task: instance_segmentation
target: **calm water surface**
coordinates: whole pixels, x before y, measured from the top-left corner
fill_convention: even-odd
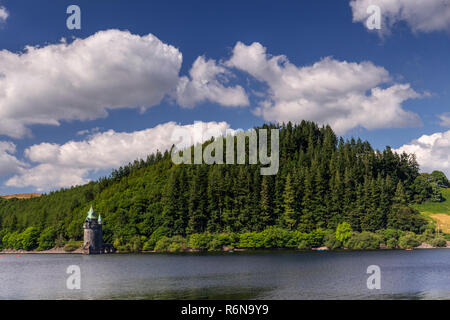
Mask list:
[[[450,250],[446,249],[434,250],[351,252],[268,252],[213,254],[190,254],[170,255],[160,254],[83,256],[79,255],[49,255],[39,254],[17,255],[0,255],[0,299],[450,299]],[[66,268],[71,265],[78,265],[81,270],[81,290],[68,290],[66,286]],[[366,283],[369,276],[366,272],[369,265],[377,265],[382,269],[381,290],[368,290]]]

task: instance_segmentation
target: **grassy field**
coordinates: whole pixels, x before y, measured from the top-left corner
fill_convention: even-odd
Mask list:
[[[442,189],[442,193],[446,201],[438,203],[429,202],[422,204],[414,205],[413,207],[420,211],[422,214],[438,223],[441,230],[446,233],[450,234],[450,188],[446,189]]]
[[[42,195],[39,193],[22,193],[22,194],[4,195],[0,195],[0,198],[7,199],[11,199],[15,198],[20,199],[27,199],[36,197],[40,197]]]

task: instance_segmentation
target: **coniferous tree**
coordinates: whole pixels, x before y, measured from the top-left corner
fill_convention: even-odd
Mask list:
[[[207,195],[206,178],[205,174],[206,170],[205,165],[198,165],[194,172],[194,176],[191,185],[191,190],[188,204],[189,208],[189,219],[187,229],[188,234],[205,232],[208,218],[207,213],[207,205],[206,207]]]
[[[283,218],[283,225],[287,227],[291,230],[295,227],[297,220],[295,209],[294,210],[295,204],[295,197],[290,174],[288,174],[286,180],[285,185],[285,189],[283,195],[283,201],[284,199],[283,206],[284,210],[282,218]]]
[[[302,214],[300,218],[299,226],[299,230],[303,232],[309,232],[315,229],[314,217],[313,196],[314,198],[313,180],[310,172],[306,172],[305,178],[304,191],[302,202]]]
[[[397,205],[406,205],[407,203],[407,198],[406,196],[404,187],[402,182],[400,180],[397,185],[396,191],[393,199],[393,203]]]
[[[261,208],[260,223],[265,226],[273,224],[274,218],[273,219],[272,188],[271,176],[263,176],[262,180],[261,189]]]

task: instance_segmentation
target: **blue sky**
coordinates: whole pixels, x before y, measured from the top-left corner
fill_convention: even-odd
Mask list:
[[[413,7],[403,8],[403,16],[392,22],[396,12],[382,9],[382,31],[367,30],[364,21],[354,18],[368,0],[360,0],[352,7],[348,1],[234,1],[124,1],[118,0],[60,1],[45,1],[1,0],[0,5],[9,13],[0,26],[1,48],[19,57],[25,46],[37,46],[41,48],[60,43],[61,38],[66,38],[68,46],[75,38],[86,39],[101,31],[116,29],[141,37],[152,34],[162,43],[173,47],[183,55],[178,75],[192,81],[189,73],[195,61],[201,57],[226,71],[220,79],[222,90],[215,90],[214,98],[197,99],[186,108],[181,101],[167,95],[143,111],[135,105],[123,105],[110,109],[108,105],[103,106],[108,114],[89,114],[89,120],[76,116],[55,118],[60,125],[45,124],[31,121],[26,122],[27,134],[0,129],[0,152],[4,152],[4,170],[0,159],[0,193],[46,191],[78,182],[84,182],[110,172],[109,165],[88,167],[85,163],[65,180],[53,178],[41,183],[51,171],[56,175],[70,165],[76,165],[56,159],[55,150],[73,141],[90,143],[95,136],[111,130],[115,133],[131,133],[148,129],[172,121],[180,125],[189,125],[195,121],[212,122],[226,122],[230,128],[249,128],[271,120],[279,120],[278,111],[287,109],[286,96],[279,83],[281,78],[270,79],[270,74],[260,74],[236,63],[231,63],[236,43],[242,42],[244,54],[250,54],[251,45],[258,42],[266,51],[267,64],[271,57],[284,55],[291,65],[299,69],[311,66],[330,56],[332,68],[342,66],[342,62],[352,63],[355,69],[362,64],[368,71],[379,72],[382,68],[390,79],[377,82],[371,87],[363,88],[369,97],[372,87],[386,89],[394,85],[408,84],[418,97],[411,95],[394,107],[417,116],[421,121],[402,122],[397,118],[382,124],[382,115],[373,129],[367,119],[339,130],[345,137],[356,136],[369,140],[375,148],[382,149],[387,145],[403,150],[417,152],[424,170],[439,169],[450,173],[447,140],[448,123],[438,117],[450,111],[450,60],[450,25],[440,16],[442,0],[430,0],[432,11]],[[17,106],[32,114],[51,109],[52,98],[37,96],[42,100],[37,108],[32,102],[36,94],[30,86],[21,91],[16,100],[0,101],[0,108],[8,108],[18,100]],[[241,88],[249,102],[239,106],[225,106],[217,96],[224,92],[223,87]],[[81,30],[68,30],[66,26],[66,7],[76,3],[81,9]],[[0,86],[15,86],[16,91],[23,89],[11,80],[14,70],[7,70],[7,59],[0,58],[0,74],[6,74]],[[43,79],[52,72],[62,72],[57,61],[39,69]],[[264,115],[254,113],[263,101],[270,101],[271,109]],[[47,165],[44,176],[30,176],[30,172],[43,165]],[[431,25],[417,20],[417,12],[424,15],[424,19],[438,22]],[[317,120],[320,115],[310,115],[302,110],[302,117],[308,120]],[[29,78],[32,70],[23,70],[24,84]],[[119,81],[127,82],[133,75],[132,71]],[[295,110],[288,110],[285,117],[297,114]],[[106,52],[113,54],[116,47],[112,45]],[[314,101],[323,101],[321,97],[309,97]],[[333,95],[327,97],[327,103],[333,103]],[[424,143],[414,141],[425,135]],[[21,102],[28,93],[31,99]],[[87,134],[80,134],[84,130],[94,130]],[[327,65],[320,65],[324,74]],[[363,72],[355,71],[364,80]],[[70,61],[66,61],[64,67],[70,66]],[[52,89],[56,92],[61,89],[56,86]],[[339,106],[337,112],[348,106]],[[34,153],[28,149],[35,145]],[[120,158],[122,162],[133,159]],[[53,155],[46,157],[47,150]],[[120,68],[129,68],[128,63]],[[7,114],[4,122],[10,121]],[[96,90],[93,95],[103,93]],[[441,136],[432,138],[438,132]],[[375,4],[384,2],[373,0]],[[48,108],[43,105],[48,100]]]

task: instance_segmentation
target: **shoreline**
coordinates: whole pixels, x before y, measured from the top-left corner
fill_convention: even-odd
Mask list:
[[[66,251],[62,248],[53,248],[51,249],[42,251],[32,250],[34,251],[19,250],[5,249],[0,251],[0,255],[7,254],[82,254],[82,250],[81,249],[77,249],[73,251],[69,252],[70,251]]]
[[[450,245],[448,242],[446,247],[434,247],[426,243],[423,243],[419,246],[411,249],[395,248],[382,247],[377,249],[369,250],[359,250],[345,249],[331,250],[327,247],[313,248],[309,250],[301,250],[293,248],[241,248],[216,251],[201,250],[195,249],[188,249],[177,252],[157,251],[143,250],[139,252],[121,252],[117,251],[114,253],[106,253],[109,254],[149,254],[184,253],[222,253],[245,252],[270,251],[276,252],[277,251],[289,251],[308,252],[315,251],[319,252],[358,251],[382,251],[389,250],[410,251],[419,250],[442,249],[450,249]],[[41,251],[33,251],[19,250],[5,249],[0,251],[0,255],[40,254],[83,254],[82,248],[71,251],[66,251],[62,248],[52,248],[52,249]]]

